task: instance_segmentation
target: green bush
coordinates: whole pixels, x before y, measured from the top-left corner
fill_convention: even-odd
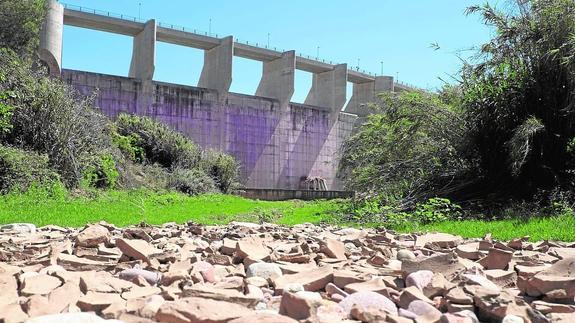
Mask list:
[[[39,154],[35,152],[0,145],[0,193],[5,194],[11,192],[25,192],[34,186],[39,187],[51,187],[60,182],[60,177],[49,165],[48,156]]]
[[[183,168],[190,169],[197,168],[201,158],[201,150],[193,141],[163,124],[150,118],[125,114],[121,114],[115,122],[116,131],[118,135],[128,139],[130,148],[127,148],[128,151],[133,150],[136,158],[143,158],[142,162],[149,164],[157,164],[169,169]]]
[[[402,209],[410,209],[418,202],[453,188],[445,183],[457,184],[452,180],[468,170],[469,166],[460,151],[466,128],[461,112],[441,100],[446,96],[416,92],[405,92],[401,94],[390,93],[381,95],[381,102],[374,107],[374,112],[352,137],[345,143],[341,165],[341,171],[348,189],[358,191],[360,196],[378,195],[377,201],[383,205],[398,206]]]
[[[94,110],[91,98],[79,100],[75,91],[60,80],[48,77],[40,71],[32,69],[29,64],[21,60],[11,50],[0,50],[0,93],[12,93],[8,97],[4,96],[3,103],[11,107],[10,130],[0,135],[0,143],[37,152],[48,156],[50,166],[59,172],[64,183],[69,187],[76,187],[83,178],[84,167],[88,167],[93,157],[111,149],[111,142],[108,132],[108,119]]]
[[[221,152],[209,150],[202,156],[201,167],[206,173],[212,177],[218,188],[222,193],[230,193],[238,187],[239,166],[236,160],[231,156]]]
[[[476,151],[482,178],[481,191],[501,199],[533,200],[542,190],[551,191],[558,187],[571,192],[575,187],[575,159],[571,149],[572,140],[575,136],[575,110],[572,105],[575,94],[575,2],[571,0],[529,0],[511,2],[507,10],[501,10],[488,4],[470,7],[468,13],[479,13],[487,25],[495,29],[494,37],[480,48],[479,63],[465,66],[462,74],[463,106],[466,111],[466,118],[471,130],[469,136],[470,148]]]
[[[16,52],[21,56],[31,56],[35,55],[39,44],[39,34],[45,14],[46,0],[1,0],[0,3],[0,30],[0,47],[8,48]]]
[[[414,217],[419,223],[426,224],[451,220],[460,220],[463,214],[461,206],[453,203],[448,199],[442,198],[432,198],[424,203],[418,203],[414,212]]]
[[[100,156],[84,169],[83,180],[81,186],[88,188],[90,187],[112,189],[116,187],[120,175],[117,168],[116,162],[111,154],[107,153]]]
[[[169,188],[174,189],[183,193],[191,195],[195,195],[207,193],[214,193],[218,192],[218,189],[212,177],[211,177],[202,171],[194,168],[193,170],[177,168],[169,175]]]

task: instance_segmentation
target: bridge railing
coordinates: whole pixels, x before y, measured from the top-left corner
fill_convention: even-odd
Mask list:
[[[132,16],[89,8],[85,7],[61,2],[64,8],[77,11],[104,16],[115,18],[123,20],[143,23],[147,20]],[[198,35],[219,38],[217,33],[214,33],[193,28],[162,22],[158,22],[158,26],[165,28],[192,33]],[[259,42],[252,42],[245,40],[235,39],[236,42],[264,49],[268,49],[276,51],[284,52],[287,50]],[[331,60],[321,58],[316,55],[310,55],[298,52],[295,54],[300,57],[332,65],[337,65],[338,63]],[[348,70],[362,73],[374,77],[379,75],[358,67],[360,66],[348,66]],[[419,89],[417,86],[396,80],[396,83],[415,89]]]

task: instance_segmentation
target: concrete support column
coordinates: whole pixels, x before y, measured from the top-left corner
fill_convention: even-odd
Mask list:
[[[305,104],[320,107],[328,108],[333,112],[340,112],[344,105],[346,100],[347,72],[347,64],[340,64],[335,66],[333,70],[321,73],[317,73],[313,75],[312,86],[305,100]]]
[[[353,94],[345,109],[345,112],[358,115],[360,117],[365,117],[371,112],[367,105],[367,104],[377,102],[377,95],[382,92],[392,92],[394,87],[394,79],[390,76],[378,76],[374,81],[363,83],[353,83]]]
[[[147,22],[146,23],[143,30],[139,34],[134,37],[132,57],[129,74],[129,77],[138,79],[144,82],[151,82],[153,79],[155,68],[156,40],[156,21],[152,19]]]
[[[49,0],[47,6],[47,15],[43,24],[40,35],[40,43],[38,55],[40,59],[47,64],[50,74],[56,76],[60,76],[62,65],[62,46],[64,19],[64,7],[55,0]]]
[[[232,81],[232,73],[233,51],[234,42],[232,36],[229,36],[220,40],[220,45],[205,51],[204,56],[204,64],[198,84],[199,87],[217,90],[221,101],[229,91]]]
[[[296,60],[295,51],[288,51],[283,53],[281,58],[269,61],[263,63],[263,73],[255,95],[258,96],[272,98],[279,100],[282,107],[287,107],[293,95],[295,87],[295,68]]]

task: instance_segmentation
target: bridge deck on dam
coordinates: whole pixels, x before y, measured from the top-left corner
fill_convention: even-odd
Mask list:
[[[334,113],[328,109],[301,104],[291,103],[283,109],[278,100],[254,96],[229,93],[224,100],[220,100],[215,90],[157,82],[153,82],[153,92],[149,94],[143,91],[143,83],[137,79],[64,69],[61,77],[85,96],[97,93],[95,105],[107,116],[114,117],[123,112],[151,117],[164,123],[191,138],[203,148],[225,151],[235,157],[241,164],[241,180],[246,187],[261,188],[300,189],[302,181],[308,177],[325,178],[330,190],[340,190],[342,186],[336,175],[339,162],[339,148],[352,132],[357,116],[341,112]]]

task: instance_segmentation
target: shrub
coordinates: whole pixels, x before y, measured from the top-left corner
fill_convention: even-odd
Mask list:
[[[150,164],[158,164],[169,169],[183,168],[190,169],[196,168],[199,164],[201,156],[201,151],[195,143],[183,135],[169,128],[165,125],[148,117],[143,117],[125,114],[121,114],[115,122],[117,134],[128,138],[130,145],[137,155],[145,158],[142,162]]]
[[[193,170],[177,168],[169,175],[169,188],[174,189],[183,193],[191,195],[195,195],[207,193],[214,193],[218,192],[217,186],[212,177],[211,177],[202,171],[194,168]]]
[[[542,190],[552,191],[555,187],[561,187],[565,190],[573,190],[575,163],[570,147],[572,140],[575,136],[575,110],[572,105],[575,92],[575,3],[571,0],[530,0],[526,1],[513,1],[510,10],[502,11],[488,4],[470,7],[468,13],[479,13],[487,25],[495,29],[494,38],[481,47],[478,64],[465,66],[462,75],[463,105],[466,110],[466,118],[471,129],[469,137],[473,148],[477,153],[483,182],[482,191],[499,198],[508,198],[532,200]]]
[[[361,195],[378,195],[377,201],[385,205],[400,206],[401,210],[411,208],[414,204],[427,198],[451,190],[456,183],[453,179],[470,169],[460,151],[466,128],[460,112],[443,102],[438,95],[415,92],[406,92],[398,95],[393,93],[381,95],[381,102],[374,107],[375,111],[351,138],[344,145],[341,169],[348,189],[359,191]]]
[[[69,187],[77,186],[83,178],[83,171],[88,165],[92,157],[110,149],[111,145],[107,127],[108,121],[104,116],[92,109],[92,102],[91,98],[79,100],[74,90],[59,80],[47,77],[41,72],[32,70],[29,65],[17,57],[13,52],[6,50],[0,50],[0,93],[12,93],[8,97],[4,97],[3,104],[11,107],[10,123],[11,127],[8,131],[0,135],[0,142],[12,146],[38,152],[47,155],[51,167],[57,170],[65,184]]]
[[[39,34],[45,14],[46,0],[1,0],[0,3],[0,30],[0,47],[10,48],[20,55],[34,55],[39,44]]]
[[[210,150],[204,154],[201,162],[202,168],[206,173],[212,177],[219,190],[223,193],[230,193],[238,187],[239,166],[236,160],[229,155],[219,152]]]
[[[39,154],[35,152],[0,145],[0,193],[5,194],[11,192],[25,192],[34,186],[39,187],[50,187],[60,182],[60,177],[54,170],[50,168],[49,163],[48,156]]]
[[[430,223],[461,219],[462,214],[462,209],[459,205],[452,203],[449,199],[441,198],[432,198],[423,203],[418,203],[415,209],[414,214],[414,218],[419,222],[423,224],[428,224]]]
[[[86,187],[105,188],[112,189],[116,187],[120,175],[117,168],[116,162],[111,154],[107,153],[94,159],[94,161],[84,169],[82,185],[80,186]]]

